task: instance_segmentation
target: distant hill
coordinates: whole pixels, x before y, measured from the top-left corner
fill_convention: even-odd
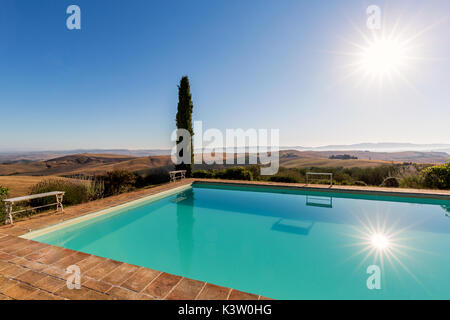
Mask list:
[[[294,146],[288,147],[281,147],[280,149],[286,150],[289,149],[301,151],[339,151],[350,150],[357,151],[361,150],[365,151],[382,152],[394,152],[411,151],[434,152],[433,151],[450,153],[450,144],[424,144],[402,143],[397,143],[364,143],[345,145],[330,145],[315,147]]]
[[[45,175],[57,175],[66,174],[69,172],[86,171],[99,167],[115,164],[134,159],[136,157],[125,156],[121,155],[105,154],[77,154],[48,160],[44,161],[46,168]]]
[[[315,164],[320,164],[320,166],[335,166],[352,167],[359,166],[363,167],[372,166],[377,166],[394,162],[399,163],[405,162],[437,164],[444,163],[450,158],[448,154],[443,152],[420,152],[416,151],[398,152],[379,152],[361,151],[345,150],[344,153],[359,159],[353,160],[328,159],[333,155],[336,154],[336,151],[308,151],[284,150],[280,152],[280,161],[281,165],[289,167],[300,167],[315,166]]]
[[[345,160],[341,159],[329,159],[329,155],[324,153],[309,151],[285,150],[280,152],[280,166],[291,168],[298,168],[321,167],[345,167],[343,168],[359,167],[363,168],[370,167],[376,167],[384,165],[389,165],[392,163],[388,161],[376,160],[352,159]]]
[[[60,157],[78,154],[111,154],[132,157],[165,156],[170,155],[171,149],[143,149],[139,150],[119,149],[74,149],[76,150],[52,151],[0,151],[0,164],[5,163],[12,163],[18,161],[43,161],[53,159]],[[300,146],[281,146],[280,150],[289,151],[287,150],[308,151],[337,151],[341,153],[348,150],[355,151],[388,152],[403,152],[407,151],[430,152],[443,152],[450,156],[450,144],[426,144],[398,143],[395,142],[391,143],[364,143],[345,145],[330,145],[314,147]],[[237,152],[256,152],[258,148],[251,147],[245,148]],[[234,150],[226,150],[226,152],[231,152]]]
[[[9,163],[19,161],[41,161],[48,160],[60,157],[73,155],[78,154],[110,154],[127,156],[132,157],[141,157],[159,155],[170,155],[170,149],[145,149],[139,150],[117,149],[75,149],[77,150],[53,151],[25,151],[21,152],[17,151],[0,152],[0,163]]]
[[[450,155],[450,148],[446,148],[448,149],[439,149],[435,151],[444,152]]]
[[[41,161],[36,161],[32,162],[20,160],[6,164],[0,164],[0,175],[21,175],[37,176],[60,175],[93,174],[99,174],[116,169],[124,169],[134,171],[170,165],[171,161],[170,156],[136,157],[112,154],[77,154]]]
[[[95,166],[86,168],[82,168],[76,169],[72,171],[66,172],[65,175],[84,174],[101,174],[109,171],[118,170],[126,170],[134,172],[139,171],[161,167],[172,167],[173,165],[170,156],[152,156],[148,157],[144,157],[134,158],[128,160]]]
[[[173,164],[169,155],[137,157],[128,155],[116,154],[91,154],[83,153],[53,158],[42,161],[20,160],[12,161],[0,165],[0,176],[14,175],[19,176],[70,176],[82,174],[92,175],[99,174],[118,169],[122,169],[136,172],[161,167],[172,168]],[[297,167],[301,168],[310,167],[373,167],[395,163],[409,162],[434,164],[445,163],[450,156],[443,152],[422,152],[416,151],[394,152],[380,152],[345,150],[341,151],[313,151],[281,150],[280,155],[280,165],[287,167]],[[344,154],[358,159],[330,159],[330,157],[337,154]],[[195,169],[208,169],[214,167],[203,165],[197,165]],[[238,154],[235,158],[242,158],[244,154]],[[219,168],[224,166],[213,166]]]

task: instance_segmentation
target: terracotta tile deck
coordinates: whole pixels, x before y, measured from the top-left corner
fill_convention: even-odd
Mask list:
[[[238,297],[256,299],[260,297],[190,279],[177,276],[104,258],[94,256],[52,246],[42,249],[31,240],[15,238],[13,242],[17,252],[28,246],[38,251],[44,251],[43,255],[33,252],[25,257],[15,256],[16,250],[8,254],[0,250],[0,300],[17,299],[54,300],[60,299],[89,300],[131,299],[138,300],[174,299],[178,300],[199,299],[225,299]],[[81,289],[68,289],[66,285],[67,274],[65,268],[69,261],[81,266]]]
[[[66,208],[64,214],[47,213],[33,216],[16,222],[13,226],[8,225],[0,227],[0,300],[22,299],[31,300],[110,300],[121,299],[144,300],[169,299],[196,299],[212,297],[227,298],[232,289],[209,285],[203,282],[185,278],[150,269],[53,246],[18,237],[33,230],[35,230],[93,212],[135,200],[188,184],[193,183],[192,178],[181,181],[156,187],[151,189],[141,190],[80,205]],[[68,289],[66,283],[68,275],[65,268],[75,264],[81,268],[81,289]],[[254,300],[261,297],[253,295]],[[201,296],[205,288],[209,289]],[[226,295],[219,294],[226,291]]]
[[[185,180],[152,188],[129,193],[67,208],[64,214],[45,213],[15,222],[13,226],[8,225],[0,227],[0,300],[23,299],[51,300],[66,299],[86,300],[133,299],[147,300],[162,299],[246,299],[255,300],[268,298],[223,287],[125,263],[36,242],[18,237],[25,233],[90,213],[155,194],[198,181],[240,184],[256,186],[268,185],[282,187],[306,188],[306,185],[294,184],[193,179]],[[441,191],[332,186],[332,191],[352,191],[364,193],[377,192],[400,195],[424,196],[450,199],[450,191]],[[67,274],[65,268],[75,263],[81,270],[81,289],[68,289],[66,285]],[[322,190],[329,190],[330,187],[311,185],[307,189]]]

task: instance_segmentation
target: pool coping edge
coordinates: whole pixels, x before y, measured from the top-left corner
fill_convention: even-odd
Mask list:
[[[56,231],[70,226],[76,224],[109,214],[118,210],[124,209],[131,206],[146,202],[150,203],[172,195],[182,191],[188,189],[192,186],[193,183],[167,190],[124,203],[101,210],[92,212],[85,215],[47,226],[39,229],[33,230],[18,237],[21,238],[31,240],[36,237],[44,235],[48,233]]]
[[[405,189],[395,190],[397,189],[387,190],[375,187],[363,187],[359,188],[355,187],[338,186],[338,188],[335,186],[331,187],[318,185],[300,185],[296,184],[294,185],[287,183],[279,183],[275,184],[263,182],[259,182],[257,183],[238,180],[222,180],[200,179],[195,179],[192,183],[192,185],[199,184],[220,185],[237,186],[261,188],[270,188],[281,189],[324,192],[343,193],[363,194],[366,195],[376,195],[409,198],[421,198],[443,200],[450,200],[450,193],[446,194],[440,190],[425,190],[428,192],[420,192],[420,189]]]

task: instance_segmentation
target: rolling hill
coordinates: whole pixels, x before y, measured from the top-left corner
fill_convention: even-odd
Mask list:
[[[346,160],[334,159],[330,159],[326,156],[318,154],[315,152],[285,151],[282,151],[280,154],[280,166],[291,168],[298,168],[321,167],[342,167],[347,168],[356,167],[360,167],[364,168],[369,167],[375,167],[385,165],[389,165],[393,162],[378,160],[372,160],[354,159]]]
[[[113,163],[78,169],[65,173],[66,175],[85,174],[90,175],[97,174],[101,174],[109,171],[118,170],[126,170],[134,172],[153,168],[162,167],[173,166],[170,156],[152,156],[148,157],[141,157]]]
[[[61,176],[83,174],[98,174],[117,169],[123,169],[133,171],[164,166],[171,163],[169,156],[136,157],[110,154],[76,154],[43,161],[18,161],[5,164],[0,164],[0,175],[42,176],[57,175]]]
[[[288,168],[299,167],[343,167],[347,168],[352,167],[373,167],[385,165],[389,165],[393,163],[401,163],[408,162],[423,164],[441,164],[446,162],[450,156],[446,153],[442,152],[422,152],[416,151],[394,152],[381,152],[359,151],[305,151],[288,150],[284,151],[280,151],[280,165]],[[333,155],[342,155],[346,154],[359,158],[357,159],[342,160],[328,158]]]
[[[113,170],[122,169],[135,172],[160,167],[174,167],[169,155],[137,157],[119,154],[88,154],[84,153],[64,156],[42,161],[21,160],[0,164],[0,176],[52,176],[97,175]],[[443,152],[424,152],[416,151],[394,152],[346,151],[310,151],[282,150],[280,154],[280,166],[292,168],[297,167],[301,168],[308,167],[371,167],[407,162],[437,164],[446,162],[449,156]],[[346,160],[338,159],[329,159],[330,156],[346,154],[359,158]],[[196,169],[208,169],[213,167],[202,165],[196,165]],[[244,154],[239,154],[235,156],[243,158]],[[218,169],[223,166],[213,166]]]
[[[393,152],[412,151],[416,151],[429,152],[436,151],[449,153],[450,144],[425,144],[405,143],[401,143],[394,142],[390,143],[363,143],[344,145],[330,145],[314,147],[295,146],[289,147],[280,147],[280,149],[287,150],[289,149],[301,151],[334,151],[351,150],[355,151],[362,150],[366,150],[374,152]]]
[[[7,163],[21,160],[30,161],[43,161],[60,157],[78,154],[110,154],[135,157],[144,157],[151,156],[170,155],[171,149],[139,149],[135,150],[131,149],[74,149],[70,150],[24,151],[0,149],[0,163]],[[314,151],[326,151],[341,152],[350,150],[353,151],[365,150],[373,152],[386,152],[390,153],[408,151],[431,152],[446,152],[450,157],[450,144],[438,143],[424,144],[389,142],[382,142],[380,143],[362,143],[343,145],[329,145],[312,147],[304,146],[281,146],[279,150]],[[256,152],[254,147],[245,150],[252,152]]]
[[[77,150],[49,151],[0,151],[0,163],[11,163],[19,161],[44,161],[61,157],[82,154],[111,155],[116,155],[130,157],[141,157],[161,155],[170,155],[171,151],[170,149],[143,149],[139,150],[117,149],[81,149]]]

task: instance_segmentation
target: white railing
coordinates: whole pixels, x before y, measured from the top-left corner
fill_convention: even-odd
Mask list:
[[[186,170],[178,170],[176,171],[170,171],[169,173],[171,182],[175,182],[178,179],[184,179],[186,174]]]
[[[13,224],[13,214],[15,214],[27,211],[34,209],[37,209],[56,205],[56,211],[61,210],[61,212],[64,212],[63,203],[62,205],[64,193],[66,192],[57,191],[51,192],[39,194],[31,195],[21,197],[6,199],[2,201],[5,203],[6,211],[6,215],[8,219],[4,222],[7,223]],[[13,205],[18,202],[22,202],[40,198],[49,197],[51,196],[56,196],[56,202],[51,204],[31,208],[17,211],[13,212]]]
[[[330,178],[330,187],[332,187],[333,183],[333,174],[331,173],[321,173],[311,172],[307,172],[306,175],[306,184],[309,184],[309,177],[310,175],[315,176],[329,176]]]

